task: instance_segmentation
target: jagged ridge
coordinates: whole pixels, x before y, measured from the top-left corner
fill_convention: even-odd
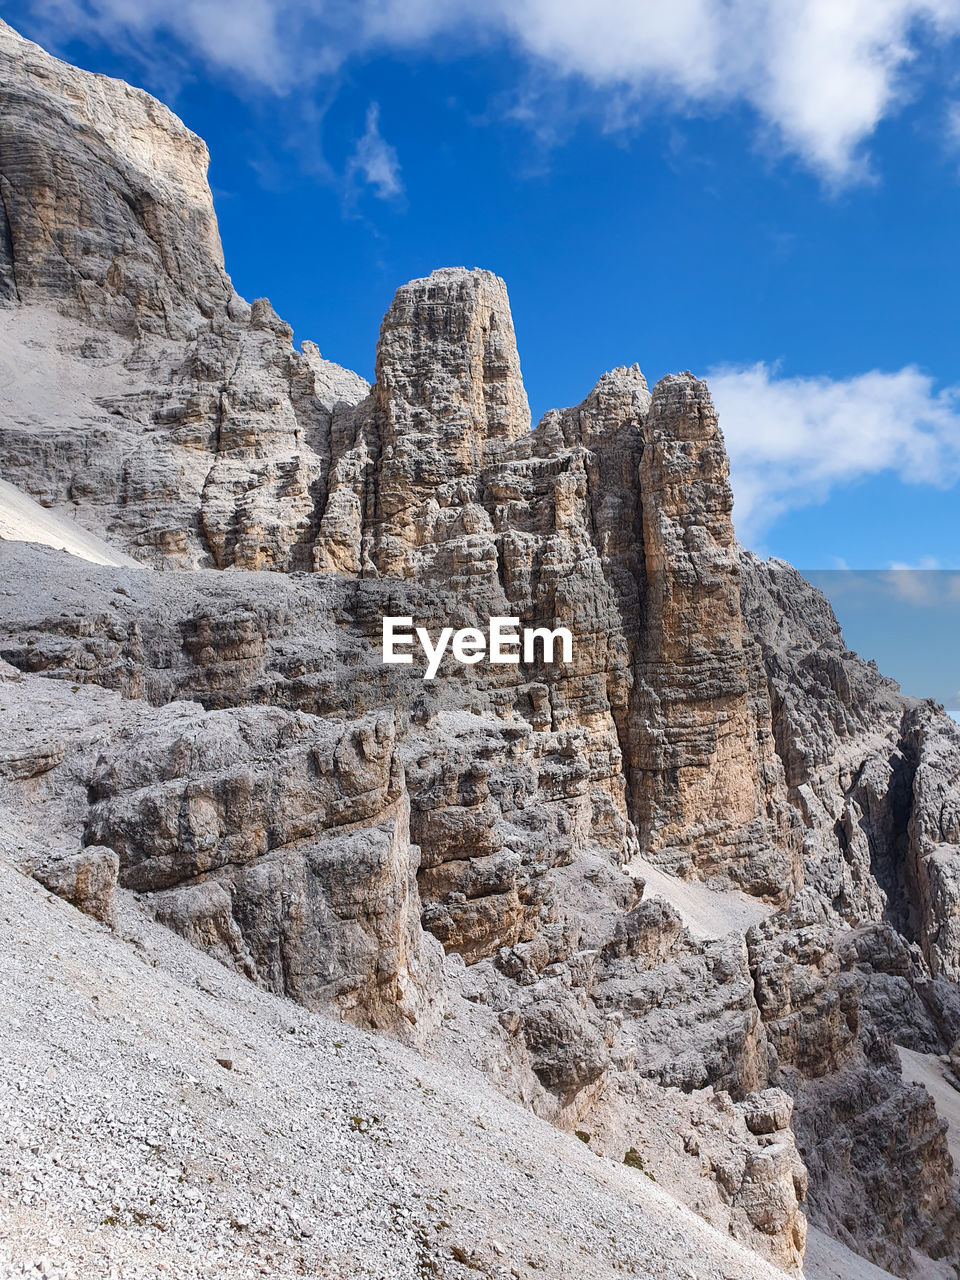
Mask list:
[[[3,798],[18,824],[7,850],[52,888],[109,920],[116,886],[198,946],[276,992],[443,1052],[445,1018],[465,997],[475,1012],[474,1057],[504,1089],[565,1127],[581,1126],[613,1157],[641,1147],[651,1168],[702,1213],[788,1269],[802,1261],[807,1162],[814,1219],[885,1266],[909,1274],[913,1249],[957,1259],[957,1200],[942,1129],[927,1095],[903,1084],[893,1044],[941,1054],[960,1033],[957,936],[960,733],[938,708],[909,699],[846,649],[828,604],[788,566],[742,553],[735,543],[726,451],[706,384],[685,373],[648,388],[638,367],[607,373],[579,407],[551,413],[531,432],[505,287],[491,272],[448,269],[401,287],[382,327],[375,386],[303,349],[265,301],[244,304],[223,272],[201,144],[148,95],[60,64],[0,26],[4,123],[0,136],[0,331],[13,389],[0,426],[5,478],[157,569],[99,569],[7,544],[0,628],[4,707],[20,716],[0,754]],[[379,620],[386,612],[457,627],[502,614],[573,629],[574,664],[446,669],[433,687],[378,660]],[[757,923],[699,934],[671,901],[642,892],[647,866],[706,886]]]

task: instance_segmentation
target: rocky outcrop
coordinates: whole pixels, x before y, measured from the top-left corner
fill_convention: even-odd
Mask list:
[[[144,331],[173,338],[226,311],[234,295],[224,271],[222,250],[207,176],[207,147],[155,98],[120,81],[88,74],[54,59],[4,26],[0,30],[0,102],[4,123],[0,145],[0,163],[3,222],[0,227],[0,278],[5,296],[25,304],[54,300],[67,312],[130,336]]]
[[[651,411],[645,427],[640,479],[646,575],[644,645],[640,664],[639,714],[649,730],[642,741],[637,783],[638,822],[643,846],[679,875],[724,873],[753,893],[780,899],[789,898],[800,882],[799,842],[785,813],[783,770],[776,751],[756,644],[745,629],[740,597],[740,562],[733,531],[729,467],[715,412],[705,384],[687,375],[666,378],[655,389]]]
[[[953,1259],[958,1243],[956,1182],[946,1143],[944,1122],[938,1118],[930,1096],[923,1087],[903,1083],[895,1053],[880,1041],[841,1072],[803,1084],[798,1095],[794,1127],[798,1146],[810,1176],[809,1212],[813,1220],[825,1227],[831,1234],[895,1274],[908,1276],[916,1272],[915,1250],[936,1259]]]
[[[4,123],[0,145],[0,300],[18,309],[0,346],[4,380],[18,387],[1,429],[5,477],[44,504],[65,511],[149,564],[287,569],[311,567],[316,492],[327,477],[336,405],[361,401],[369,390],[363,380],[320,359],[317,349],[294,353],[290,331],[263,298],[250,306],[236,295],[225,271],[209,186],[206,146],[154,98],[121,82],[82,72],[50,57],[0,25],[0,102]],[[51,382],[36,354],[38,347],[57,353],[62,375]]]
[[[140,893],[161,921],[269,988],[309,1007],[335,1006],[375,1027],[407,1030],[436,1004],[439,948],[422,935],[416,877],[419,850],[410,844],[409,807],[392,718],[383,716],[341,724],[266,707],[209,713],[173,702],[146,729],[134,734],[94,773],[85,839],[91,845],[109,844],[119,857],[119,883]]]
[[[147,95],[59,64],[0,25],[4,121],[0,134],[0,355],[9,392],[0,420],[4,477],[132,555],[143,568],[87,564],[60,553],[0,542],[0,849],[57,893],[109,922],[118,894],[268,990],[444,1052],[451,1038],[506,1091],[638,1173],[650,1172],[703,1215],[787,1269],[801,1266],[806,1215],[879,1263],[908,1275],[915,1251],[960,1260],[956,1189],[941,1126],[923,1089],[903,1083],[893,1045],[942,1054],[960,1037],[958,974],[960,731],[932,704],[914,701],[847,649],[827,601],[788,566],[737,548],[724,442],[706,384],[686,372],[649,387],[637,366],[607,372],[582,402],[530,425],[506,288],[491,272],[448,268],[401,287],[382,325],[375,386],[301,347],[265,300],[243,303],[224,275],[201,143]],[[383,616],[409,616],[426,629],[484,627],[494,614],[575,637],[570,662],[548,662],[542,648],[511,663],[441,664],[436,679],[380,661]]]
[[[591,1149],[627,1165],[668,1190],[692,1200],[696,1210],[723,1233],[744,1241],[786,1272],[797,1274],[802,1266],[806,1236],[806,1220],[801,1206],[807,1197],[807,1174],[791,1132],[792,1099],[777,1088],[750,1094],[740,1103],[733,1103],[727,1093],[710,1090],[687,1092],[671,1089],[652,1091],[650,1086],[638,1081],[631,1091],[622,1090],[618,1096],[581,1119],[578,1135]]]
[[[269,990],[420,1042],[435,1028],[445,1008],[441,947],[421,926],[417,873],[420,849],[410,841],[409,804],[392,715],[381,713],[343,723],[264,705],[207,712],[197,703],[171,701],[158,710],[98,689],[30,675],[0,685],[0,715],[19,726],[34,749],[15,748],[19,769],[0,774],[0,807],[18,825],[0,833],[0,851],[55,893],[106,923],[112,922],[117,891],[134,892],[143,909]]]
[[[115,893],[118,881],[119,861],[116,853],[108,847],[92,845],[71,854],[62,855],[43,860],[31,867],[33,877],[58,896],[64,898],[82,911],[108,925],[115,924]]]
[[[455,589],[461,577],[469,587],[489,590],[496,581],[496,559],[485,553],[493,525],[482,504],[483,469],[529,432],[530,422],[506,288],[492,273],[446,270],[400,288],[381,328],[376,369],[375,412],[378,447],[368,545],[362,558],[364,572],[441,581],[447,589]]]
[[[904,717],[904,755],[912,785],[903,807],[909,814],[906,830],[907,848],[903,875],[907,886],[907,927],[909,935],[918,939],[931,971],[955,982],[960,980],[960,861],[956,855],[960,840],[960,727],[945,717],[933,718],[917,708]]]

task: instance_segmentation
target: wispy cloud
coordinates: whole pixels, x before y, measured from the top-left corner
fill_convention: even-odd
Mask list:
[[[894,472],[902,481],[948,488],[960,480],[960,386],[936,391],[932,379],[911,365],[896,372],[874,371],[844,379],[779,377],[775,368],[762,363],[744,368],[718,368],[708,375],[730,455],[738,532],[746,543],[756,542],[784,511],[824,501],[838,488],[883,472]]]
[[[377,197],[384,200],[395,199],[403,193],[399,162],[396,151],[381,135],[379,127],[379,105],[375,101],[368,106],[364,134],[358,139],[353,153],[347,163],[345,179],[348,200],[355,195],[357,182],[361,181],[372,188]]]
[[[960,149],[960,102],[954,100],[947,104],[945,116],[944,142],[949,153],[954,156]]]
[[[952,602],[954,587],[958,579],[954,574],[940,570],[938,561],[932,557],[924,557],[917,566],[904,563],[894,562],[889,571],[881,575],[897,599],[912,605],[940,604]]]
[[[633,128],[641,111],[713,112],[744,103],[754,111],[760,133],[777,148],[794,154],[833,183],[864,177],[870,171],[864,146],[881,120],[898,110],[924,72],[924,51],[960,33],[960,0],[672,0],[444,0],[179,0],[34,0],[36,20],[53,42],[76,34],[134,42],[148,58],[156,35],[172,36],[201,61],[280,93],[333,72],[348,59],[386,50],[428,47],[433,56],[455,56],[478,40],[502,43],[527,60],[535,79],[578,84],[577,108],[596,111],[603,127]]]

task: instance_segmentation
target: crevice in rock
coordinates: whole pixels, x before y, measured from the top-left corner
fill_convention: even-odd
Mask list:
[[[0,175],[0,296],[15,297],[18,302],[22,302],[16,275],[16,264],[13,239],[12,225],[7,204],[7,179]]]
[[[884,848],[872,837],[870,841],[870,870],[888,899],[883,916],[909,941],[917,941],[915,913],[909,887],[909,829],[913,808],[913,787],[917,764],[915,753],[907,741],[901,741],[899,751],[890,757],[891,777],[887,796],[891,825]]]

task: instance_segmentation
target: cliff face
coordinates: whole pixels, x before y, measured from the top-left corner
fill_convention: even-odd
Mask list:
[[[17,37],[6,24],[0,30],[0,106],[5,120],[0,152],[2,207],[0,211],[0,287],[6,296],[30,305],[55,298],[65,312],[127,335],[146,332],[173,339],[226,311],[232,297],[207,178],[208,153],[205,145],[156,99],[119,81],[80,72]]]
[[[251,307],[236,295],[226,275],[206,173],[207,149],[162,104],[122,83],[78,71],[47,56],[0,25],[0,105],[4,123],[0,145],[0,298],[28,309],[30,319],[5,334],[3,360],[16,389],[3,427],[5,477],[48,505],[69,507],[92,530],[130,545],[142,563],[175,567],[309,568],[313,510],[329,471],[335,405],[365,397],[365,381],[322,360],[315,348],[300,356],[290,348],[290,330],[263,300]],[[50,379],[50,359],[58,364],[57,379]]]
[[[0,414],[3,478],[137,558],[143,569],[101,567],[21,544],[1,543],[0,654],[2,847],[11,860],[107,921],[118,890],[197,946],[271,990],[445,1054],[453,1030],[499,1086],[617,1160],[638,1158],[679,1197],[786,1269],[801,1265],[807,1207],[837,1237],[905,1276],[921,1252],[958,1261],[957,1195],[942,1125],[926,1092],[903,1082],[894,1045],[942,1055],[959,1035],[960,731],[935,705],[909,699],[846,648],[827,602],[784,563],[763,562],[736,546],[724,443],[706,384],[684,373],[649,389],[637,366],[607,372],[578,407],[548,413],[532,432],[505,286],[491,272],[448,269],[401,287],[382,325],[374,388],[291,338],[266,301],[242,302],[224,275],[201,143],[149,96],[56,62],[0,24],[0,192],[0,349],[9,396]],[[443,664],[437,679],[380,662],[380,623],[389,613],[432,628],[485,625],[492,614],[574,633],[572,663]]]

